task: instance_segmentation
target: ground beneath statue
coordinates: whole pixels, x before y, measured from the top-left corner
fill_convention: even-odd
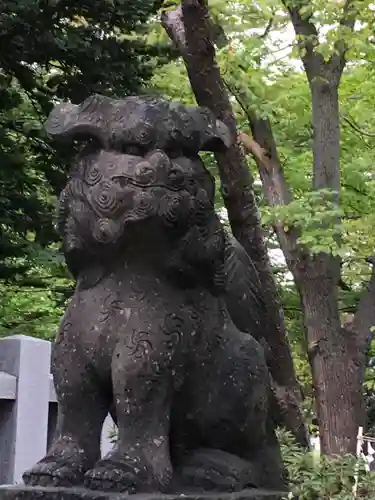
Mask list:
[[[0,500],[123,500],[130,497],[128,494],[98,492],[80,488],[56,488],[50,487],[46,488],[40,487],[10,486],[0,486]],[[192,493],[167,495],[160,493],[130,495],[132,500],[280,500],[287,495],[284,495],[262,490],[244,490],[240,492],[230,493],[220,493],[216,492],[208,493]]]

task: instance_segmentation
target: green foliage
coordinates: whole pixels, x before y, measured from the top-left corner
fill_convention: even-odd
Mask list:
[[[150,82],[150,87],[153,91],[173,100],[177,100],[187,105],[195,105],[195,99],[191,89],[185,67],[182,61],[179,60],[168,63],[156,71]]]
[[[291,51],[282,51],[282,57],[275,60],[270,42],[283,37],[286,32],[276,25],[276,34],[264,40],[252,34],[246,36],[238,34],[234,25],[236,42],[221,50],[219,59],[224,77],[237,100],[235,107],[241,129],[247,131],[249,126],[246,112],[253,111],[270,120],[286,178],[293,191],[294,201],[290,206],[272,210],[262,206],[263,221],[267,225],[278,217],[289,224],[294,223],[302,232],[300,241],[314,253],[324,250],[344,257],[342,270],[344,279],[352,286],[360,288],[369,277],[369,268],[365,261],[365,257],[372,254],[375,243],[373,232],[368,229],[374,226],[374,178],[371,173],[375,134],[374,116],[370,102],[373,102],[373,65],[364,60],[349,65],[340,85],[341,125],[342,129],[341,148],[341,167],[342,185],[339,208],[335,208],[327,197],[311,191],[312,179],[312,147],[311,100],[306,75],[295,65]],[[320,195],[325,199],[320,206]],[[253,169],[254,175],[257,180],[257,171]],[[250,160],[251,169],[254,163]]]
[[[13,259],[18,266],[24,266],[24,272],[14,275],[12,279],[0,281],[0,337],[10,334],[25,334],[51,340],[53,339],[67,299],[73,292],[73,283],[69,276],[61,254],[56,245],[51,245],[46,249],[34,245],[24,257]]]
[[[162,44],[148,43],[145,29],[147,19],[157,12],[158,3],[151,0],[130,2],[125,0],[97,1],[60,1],[48,2],[37,0],[3,0],[0,6],[0,266],[1,311],[0,335],[17,332],[49,336],[55,327],[60,311],[61,293],[55,291],[61,287],[69,289],[65,268],[58,253],[58,237],[54,228],[56,197],[63,185],[74,150],[51,142],[44,133],[43,122],[56,101],[62,99],[78,103],[94,92],[115,96],[122,96],[142,91],[157,67],[168,61],[171,51]]]
[[[8,335],[24,334],[48,340],[53,340],[56,334],[56,329],[63,311],[59,306],[54,293],[43,288],[39,290],[34,287],[26,288],[27,287],[8,286],[0,285],[1,298],[0,305],[0,337]]]
[[[290,498],[297,498],[301,500],[353,500],[353,489],[355,473],[358,469],[358,483],[357,498],[373,499],[375,492],[375,476],[366,472],[364,462],[351,455],[346,455],[338,457],[321,456],[317,451],[306,452],[297,445],[291,435],[285,431],[278,432],[284,462],[288,472],[291,492]]]
[[[131,2],[122,0],[83,2],[61,1],[49,2],[4,0],[0,7],[0,197],[0,335],[16,332],[29,333],[45,337],[51,336],[72,285],[59,256],[53,216],[57,194],[63,184],[71,152],[50,142],[44,135],[42,123],[56,98],[78,102],[94,91],[120,96],[148,89],[188,104],[195,102],[182,61],[171,59],[172,52],[165,49],[168,40],[155,15],[157,2]],[[297,226],[300,231],[300,242],[312,252],[328,251],[342,256],[342,276],[349,289],[340,292],[340,309],[341,313],[354,312],[358,298],[369,277],[369,267],[364,260],[375,249],[375,178],[372,173],[375,142],[374,88],[374,10],[368,0],[354,1],[359,21],[354,35],[338,23],[343,3],[318,0],[303,2],[303,16],[311,15],[319,30],[315,48],[327,60],[335,53],[338,39],[346,43],[349,62],[340,86],[341,140],[341,168],[342,184],[339,209],[334,205],[330,191],[312,192],[312,150],[311,99],[308,83],[299,61],[300,49],[290,25],[289,15],[280,0],[242,1],[209,0],[212,16],[224,29],[230,43],[218,50],[218,60],[224,79],[235,98],[233,102],[240,129],[248,131],[247,112],[252,111],[270,120],[287,181],[292,188],[294,200],[289,206],[270,210],[265,205],[254,163],[249,157],[249,165],[256,179],[255,188],[270,249],[277,247],[270,223],[281,219],[287,227]],[[281,295],[296,368],[306,397],[304,410],[311,429],[314,417],[311,376],[306,353],[306,343],[299,298],[284,265],[278,263],[274,269]],[[218,180],[217,172],[211,155],[204,155],[204,161]],[[218,211],[223,207],[218,184],[216,203]],[[367,372],[368,385],[374,378],[371,370]],[[177,0],[167,4],[171,9]]]
[[[118,427],[114,424],[113,424],[109,432],[109,434],[108,436],[110,441],[113,445],[117,443],[118,439]]]
[[[323,252],[343,256],[347,253],[348,249],[339,244],[339,237],[342,231],[340,218],[345,214],[337,205],[334,199],[337,194],[330,191],[331,190],[323,190],[307,192],[303,198],[297,199],[286,205],[268,209],[268,217],[264,216],[265,223],[271,223],[282,222],[287,233],[293,227],[300,230],[301,234],[298,240],[298,243],[308,248],[311,254],[317,254]]]
[[[358,481],[357,498],[371,500],[375,494],[375,476],[366,472],[365,463],[361,458],[359,462],[355,456],[347,455],[336,457],[321,456],[319,452],[313,451],[307,452],[298,445],[292,435],[287,431],[278,429],[277,433],[280,444],[282,456],[288,474],[290,494],[284,499],[315,500],[353,500],[353,490],[355,473],[358,472]],[[109,432],[109,439],[114,445],[117,441],[118,435],[117,425],[113,425]]]
[[[347,314],[355,312],[357,303],[370,275],[370,269],[365,259],[374,253],[375,243],[375,197],[373,167],[375,131],[374,98],[374,28],[375,10],[371,1],[353,0],[349,17],[355,13],[357,20],[353,33],[341,22],[344,2],[328,2],[321,0],[300,1],[262,0],[255,3],[249,0],[230,2],[223,0],[213,0],[209,2],[213,19],[223,27],[229,42],[217,51],[219,65],[228,88],[235,99],[232,100],[240,128],[249,131],[248,115],[250,111],[270,120],[286,178],[293,192],[294,201],[286,207],[268,208],[261,194],[258,198],[261,206],[262,221],[269,237],[266,242],[274,244],[271,222],[282,221],[287,229],[297,227],[300,232],[299,242],[312,253],[327,252],[340,256],[342,263],[342,280],[338,304],[343,321],[348,319]],[[335,204],[329,191],[316,192],[312,190],[313,139],[311,99],[309,86],[300,60],[306,39],[295,37],[285,3],[292,7],[301,7],[302,17],[311,19],[317,27],[317,35],[313,41],[314,51],[322,54],[325,62],[336,55],[338,49],[346,49],[348,63],[339,87],[340,101],[341,150],[340,154],[341,186],[339,207]],[[285,265],[277,263],[274,270],[281,294],[296,369],[306,397],[304,408],[311,428],[314,416],[311,375],[306,353],[307,349],[299,299],[287,273]],[[164,74],[157,81],[158,88],[178,99],[179,93],[190,103],[192,98],[184,68],[180,62],[163,68]],[[366,371],[366,386],[374,387],[374,369]],[[253,161],[249,157],[249,166],[252,170],[259,190],[259,177]]]
[[[373,380],[371,385],[370,383],[369,386],[365,391],[365,400],[366,408],[367,424],[366,435],[374,437],[375,435],[375,394]],[[372,374],[373,378],[375,376]],[[373,447],[373,442],[372,445]]]

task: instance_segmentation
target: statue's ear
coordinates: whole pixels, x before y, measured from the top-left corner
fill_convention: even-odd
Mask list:
[[[232,146],[234,142],[233,136],[230,131],[228,127],[220,120],[215,120],[214,125],[209,129],[208,133],[204,134],[202,138],[201,150],[203,150],[215,152]]]
[[[193,112],[196,129],[199,131],[199,151],[206,151],[217,152],[229,147],[233,144],[235,139],[229,128],[220,120],[216,119],[212,112],[204,108],[196,108]]]
[[[45,130],[50,136],[59,140],[67,139],[71,140],[79,138],[95,138],[105,147],[109,140],[109,131],[107,123],[113,108],[113,101],[105,96],[97,95],[93,95],[88,98],[79,105],[69,104],[61,104],[56,106],[50,114],[45,124]]]

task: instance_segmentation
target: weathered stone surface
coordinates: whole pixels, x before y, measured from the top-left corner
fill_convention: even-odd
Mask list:
[[[203,150],[214,151],[231,144],[232,138],[226,126],[218,120],[207,110],[195,107],[187,107],[178,103],[159,98],[149,97],[140,98],[133,96],[120,100],[94,94],[79,105],[65,104],[57,106],[52,112],[46,123],[46,130],[52,137],[65,138],[92,136],[97,140],[103,149],[120,151],[124,144],[129,145],[144,152],[158,149],[166,151],[180,151],[184,153],[197,153]]]
[[[215,183],[198,155],[199,150],[225,148],[230,142],[229,130],[206,110],[189,108],[153,98],[129,98],[118,101],[95,95],[80,106],[64,105],[54,109],[46,129],[57,138],[91,139],[76,160],[60,199],[59,223],[67,265],[77,280],[76,290],[63,318],[53,349],[52,367],[59,407],[57,436],[46,457],[24,475],[25,483],[34,486],[85,486],[94,490],[125,492],[183,491],[188,487],[209,491],[239,491],[253,486],[278,490],[285,486],[279,447],[269,412],[269,376],[263,350],[250,333],[260,327],[265,314],[256,273],[242,247],[226,233],[214,210]],[[108,410],[118,424],[119,440],[115,449],[100,460],[100,431]]]
[[[43,487],[24,487],[20,486],[4,487],[0,487],[0,500],[122,500],[129,499],[129,495],[118,493],[108,493],[96,491],[92,491],[81,488],[65,488]],[[260,490],[245,490],[237,493],[226,493],[208,492],[184,494],[168,495],[159,493],[145,494],[137,494],[130,496],[131,500],[281,500],[282,495]]]

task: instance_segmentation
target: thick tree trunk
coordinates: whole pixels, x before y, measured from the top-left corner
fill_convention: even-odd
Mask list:
[[[270,354],[268,360],[271,374],[276,384],[275,391],[276,398],[282,398],[279,408],[283,421],[294,434],[301,444],[308,445],[305,427],[300,409],[301,393],[296,378],[275,282],[273,278],[260,224],[260,220],[252,188],[253,180],[240,144],[236,144],[225,152],[216,154],[216,158],[220,175],[223,199],[228,212],[229,219],[234,236],[239,240],[256,266],[263,289],[263,294],[268,314],[265,320],[264,337],[270,348]],[[237,134],[236,123],[231,105],[215,59],[215,52],[210,36],[209,16],[206,2],[201,0],[182,0],[182,6],[171,12],[163,12],[162,23],[168,34],[179,49],[185,63],[192,88],[199,105],[209,108],[216,116],[228,125],[235,137]]]
[[[360,406],[362,396],[359,378],[355,337],[351,332],[341,327],[338,305],[336,272],[332,272],[329,257],[325,254],[310,258],[305,268],[296,272],[298,279],[308,343],[308,352],[314,386],[322,452],[328,454],[355,453],[358,424],[356,409]]]
[[[375,324],[375,273],[370,282],[368,290],[363,296],[357,313],[352,324],[341,327],[338,309],[336,260],[328,255],[310,256],[308,252],[297,244],[298,231],[292,227],[285,231],[284,223],[280,222],[274,226],[289,269],[293,275],[295,283],[301,299],[316,398],[321,440],[321,450],[326,453],[355,452],[358,425],[363,425],[362,387],[364,372],[366,347],[371,336],[370,327]],[[267,120],[260,119],[253,114],[248,114],[253,136],[253,140],[247,134],[240,134],[245,147],[255,158],[260,174],[265,197],[270,206],[289,204],[292,199],[292,193],[285,179],[284,172],[277,153],[277,149],[270,124]]]
[[[329,255],[312,256],[297,244],[298,232],[292,227],[286,232],[283,223],[278,223],[275,227],[288,267],[292,274],[300,296],[303,310],[319,419],[322,451],[326,453],[354,452],[358,427],[364,424],[364,413],[362,393],[367,350],[372,337],[370,328],[375,325],[375,269],[373,273],[368,288],[361,298],[357,312],[352,323],[341,327],[338,309],[337,269],[335,260]],[[284,172],[277,153],[276,145],[269,122],[249,114],[249,121],[254,139],[245,134],[240,135],[246,149],[253,155],[258,167],[266,200],[270,206],[289,204],[292,199],[292,193],[285,179]],[[327,156],[317,150],[317,156],[323,164]],[[331,124],[325,123],[327,141]],[[334,118],[334,114],[329,111],[327,120]],[[370,258],[368,263],[375,264],[375,258]],[[337,182],[337,178],[331,175],[332,183]],[[321,182],[321,177],[314,182]]]
[[[296,278],[302,301],[309,348],[309,353],[315,391],[320,430],[321,448],[324,453],[331,454],[356,451],[356,443],[359,421],[359,410],[362,405],[362,395],[363,369],[356,339],[354,333],[342,328],[340,322],[338,299],[338,284],[340,277],[340,261],[328,253],[311,256],[303,266],[299,265],[296,270]],[[312,102],[313,148],[313,189],[329,189],[335,193],[334,198],[339,205],[340,183],[340,130],[338,90],[342,73],[346,63],[346,44],[344,39],[338,40],[329,59],[325,60],[319,52],[319,35],[310,15],[302,12],[303,2],[282,0],[290,15],[301,50],[301,57],[310,86]],[[345,0],[339,26],[351,31],[354,27],[356,10],[351,0]]]
[[[338,259],[329,254],[311,255],[297,244],[298,233],[293,227],[286,231],[280,221],[275,228],[289,268],[293,275],[302,303],[317,406],[322,452],[332,454],[355,451],[358,425],[363,425],[362,387],[364,371],[364,349],[369,332],[369,316],[374,317],[375,313],[364,316],[364,307],[375,301],[370,284],[369,290],[350,329],[341,327],[338,304],[338,285],[340,270]],[[333,197],[339,204],[340,178],[340,142],[338,88],[345,61],[345,44],[338,42],[335,53],[327,63],[314,47],[317,41],[317,31],[311,20],[300,13],[298,3],[285,0],[284,4],[289,11],[302,50],[302,58],[310,86],[312,99],[314,139],[313,189],[331,189],[337,194]],[[292,198],[292,194],[286,182],[269,122],[247,113],[254,140],[245,135],[242,138],[245,146],[254,156],[259,169],[266,198],[270,205],[288,204]],[[354,24],[353,14],[348,1],[344,8],[342,24],[351,29]]]
[[[361,405],[362,389],[359,380],[356,345],[350,333],[342,329],[340,320],[338,298],[338,283],[340,276],[339,259],[328,254],[321,254],[310,258],[307,265],[298,279],[303,307],[309,350],[309,355],[315,393],[320,431],[321,447],[323,453],[336,454],[347,452],[355,453],[358,425],[356,409]],[[313,189],[330,189],[336,193],[335,200],[339,204],[340,180],[340,140],[338,86],[340,69],[333,66],[326,68],[320,65],[315,73],[314,55],[310,65],[309,79],[312,99],[313,149],[314,160],[313,169]]]
[[[358,408],[361,403],[361,385],[358,369],[361,365],[358,361],[355,339],[353,333],[342,328],[338,310],[337,261],[329,255],[311,256],[297,244],[298,233],[292,227],[288,232],[284,232],[284,225],[280,222],[275,229],[289,269],[293,275],[302,305],[315,393],[321,440],[321,448],[324,453],[355,452],[358,423],[357,415],[353,409]],[[260,147],[256,158],[267,202],[272,206],[288,204],[292,199],[292,194],[286,182],[269,121],[248,115],[254,139]],[[316,159],[322,169],[329,175],[337,150],[337,129],[335,125],[337,116],[332,111],[332,103],[324,106],[315,116],[315,127],[319,130],[314,139],[323,145],[321,149],[316,148]],[[331,175],[328,180],[321,175],[316,177],[316,187],[339,182],[336,175]],[[254,145],[248,141],[248,137],[243,136],[244,146],[254,154]],[[324,136],[332,148],[326,148]],[[327,166],[327,157],[331,158]],[[264,153],[259,156],[260,149]],[[322,130],[326,131],[322,137]]]

